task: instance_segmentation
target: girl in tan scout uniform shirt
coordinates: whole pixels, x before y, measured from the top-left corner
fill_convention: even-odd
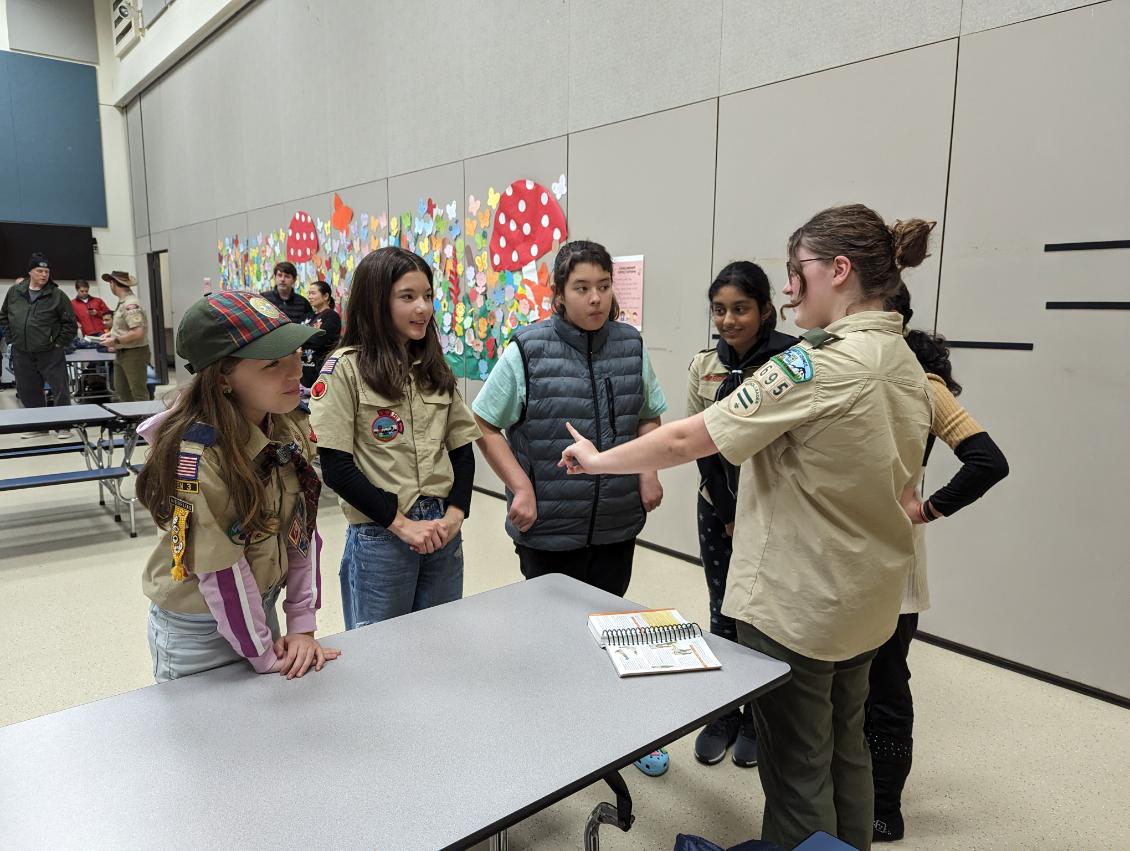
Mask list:
[[[717,345],[696,355],[689,367],[686,416],[698,415],[717,401],[726,398],[773,356],[782,353],[797,343],[797,338],[775,331],[776,319],[770,283],[762,267],[749,261],[734,261],[722,269],[708,289],[711,314],[718,337]],[[700,553],[708,589],[712,633],[736,642],[737,636],[735,621],[721,612],[731,558],[738,486],[738,469],[717,453],[697,460],[700,476],[697,511]],[[722,762],[730,745],[734,745],[732,761],[740,767],[751,767],[757,764],[757,747],[752,704],[714,719],[695,739],[695,757],[708,766]]]
[[[462,523],[469,512],[474,476],[473,441],[481,435],[444,358],[435,326],[431,267],[416,254],[392,246],[367,254],[353,274],[343,347],[325,361],[311,389],[311,418],[326,481],[342,498],[349,525],[340,573],[345,625],[350,629],[461,598],[463,581]]]
[[[917,492],[918,478],[903,494],[904,509],[915,525],[915,560],[906,585],[896,631],[879,649],[871,665],[865,729],[872,758],[875,794],[874,842],[896,841],[905,835],[900,798],[911,767],[914,713],[907,660],[910,643],[916,632],[920,613],[930,608],[924,530],[927,523],[947,517],[975,501],[1009,474],[1007,459],[993,440],[955,398],[963,390],[953,377],[946,340],[929,332],[908,328],[913,313],[909,291],[904,285],[886,304],[903,317],[905,340],[929,378],[934,405],[934,416],[923,465],[923,473],[936,437],[948,445],[963,465],[953,478],[924,501]]]
[[[931,224],[917,219],[888,227],[875,212],[859,204],[822,211],[792,235],[788,248],[788,295],[799,326],[808,329],[799,345],[772,359],[734,393],[699,415],[662,428],[603,454],[574,432],[577,442],[563,453],[562,464],[575,474],[629,473],[664,468],[719,452],[731,463],[742,464],[734,545],[723,612],[736,620],[740,642],[791,664],[792,679],[754,701],[760,773],[766,799],[761,838],[791,848],[821,829],[863,850],[871,847],[873,823],[873,792],[870,759],[863,728],[869,664],[877,649],[893,633],[914,551],[912,525],[899,502],[904,490],[918,475],[933,414],[928,381],[903,339],[901,316],[884,311],[884,299],[899,288],[902,269],[923,262]]]
[[[313,639],[321,594],[319,563],[321,542],[315,527],[320,482],[310,463],[312,448],[299,421],[292,413],[299,403],[300,346],[318,331],[289,322],[268,300],[250,293],[224,292],[201,298],[186,311],[177,334],[177,350],[195,374],[169,410],[143,423],[138,431],[152,447],[138,482],[138,496],[164,532],[145,569],[142,589],[150,599],[149,634],[155,677],[160,683],[245,658],[258,673],[278,672],[292,679],[340,655]],[[287,632],[280,637],[274,603],[284,585]]]

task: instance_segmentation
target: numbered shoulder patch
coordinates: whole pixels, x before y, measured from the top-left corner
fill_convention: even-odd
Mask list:
[[[807,351],[801,347],[795,346],[782,353],[771,358],[771,361],[782,367],[786,371],[794,383],[803,383],[813,380],[813,366]]]
[[[773,359],[772,359],[755,374],[754,379],[765,390],[766,394],[775,400],[782,398],[795,384],[792,378],[791,373]]]
[[[745,383],[729,397],[729,408],[732,413],[741,417],[748,417],[753,415],[760,407],[763,397],[762,391],[756,382],[750,381]]]

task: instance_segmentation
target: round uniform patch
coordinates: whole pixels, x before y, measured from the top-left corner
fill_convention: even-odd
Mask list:
[[[270,302],[264,298],[260,297],[251,297],[248,302],[255,311],[269,319],[276,320],[281,317],[279,310]]]
[[[318,379],[311,388],[310,394],[312,399],[317,400],[321,399],[326,394],[328,387],[324,379]]]
[[[388,443],[404,433],[404,424],[402,419],[395,411],[388,409],[380,409],[377,416],[373,421],[371,425],[372,432],[377,441],[383,443]]]
[[[732,413],[741,417],[748,417],[754,414],[759,408],[763,399],[761,388],[755,383],[751,381],[744,384],[730,396],[729,408]]]

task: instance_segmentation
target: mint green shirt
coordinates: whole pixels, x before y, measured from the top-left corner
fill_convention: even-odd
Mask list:
[[[472,404],[472,410],[485,421],[500,429],[507,429],[519,421],[526,400],[525,395],[526,379],[524,367],[520,353],[515,345],[508,345]],[[639,416],[640,420],[648,420],[660,417],[668,408],[667,401],[653,369],[646,347],[642,356],[642,374],[644,389],[644,400]]]

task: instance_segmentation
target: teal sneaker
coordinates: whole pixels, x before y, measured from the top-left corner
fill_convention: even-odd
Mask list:
[[[670,762],[670,758],[668,753],[664,747],[635,761],[635,766],[647,776],[656,777],[663,775],[668,770]]]

